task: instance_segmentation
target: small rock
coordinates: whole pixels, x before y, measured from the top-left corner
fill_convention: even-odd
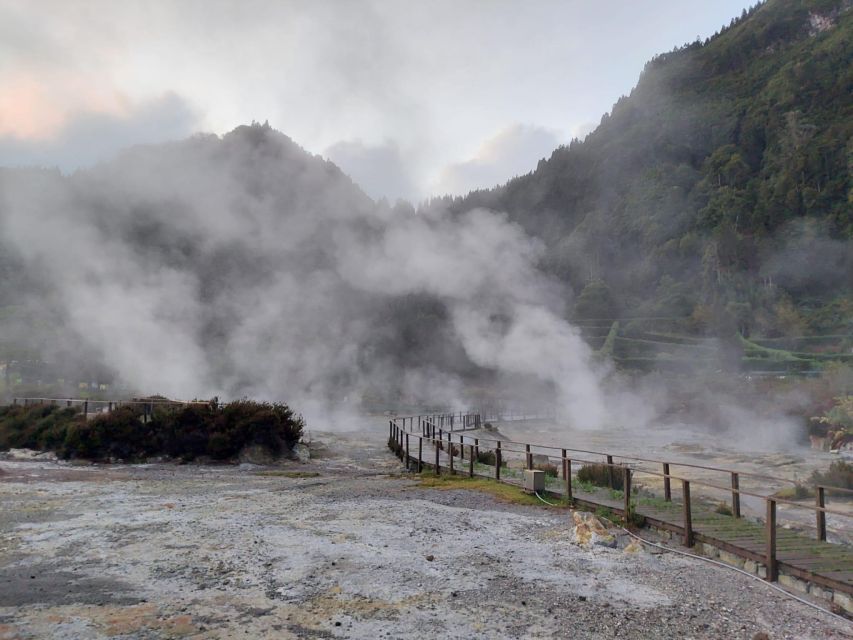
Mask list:
[[[432,554],[425,556],[426,560],[429,562],[431,562],[435,560],[434,555],[430,555]]]
[[[644,549],[643,548],[642,544],[635,540],[633,540],[623,548],[623,553],[630,554],[642,553]]]
[[[292,452],[296,459],[297,459],[301,462],[308,462],[310,459],[310,450],[308,445],[301,443],[297,443],[293,448]]]
[[[600,546],[608,548],[616,548],[617,544],[617,540],[614,535],[606,534],[600,534],[594,533],[592,536],[592,541],[594,546]]]

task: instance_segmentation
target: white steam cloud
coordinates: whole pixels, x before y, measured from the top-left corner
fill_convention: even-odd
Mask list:
[[[223,137],[201,136],[182,143],[130,150],[115,162],[66,178],[52,171],[7,171],[0,174],[0,227],[3,251],[11,253],[45,285],[34,304],[64,321],[51,329],[63,341],[79,341],[142,393],[162,392],[179,397],[250,396],[288,400],[301,409],[346,402],[381,388],[396,387],[403,398],[462,401],[464,372],[494,371],[540,381],[554,390],[561,411],[575,426],[596,427],[610,420],[590,349],[564,318],[567,293],[536,270],[543,248],[501,214],[477,209],[457,217],[439,209],[417,215],[411,208],[376,205],[333,165],[305,153],[285,137],[263,127],[245,127]]]

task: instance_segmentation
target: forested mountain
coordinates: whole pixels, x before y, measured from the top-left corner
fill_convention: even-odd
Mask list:
[[[691,43],[649,62],[631,95],[621,98],[588,138],[557,149],[532,172],[495,189],[433,200],[419,208],[373,202],[334,164],[310,154],[266,124],[240,127],[233,132],[129,150],[113,161],[68,176],[42,169],[0,169],[0,363],[5,369],[4,392],[23,384],[89,385],[118,376],[137,389],[189,396],[215,394],[335,399],[419,400],[456,397],[502,378],[512,389],[528,382],[558,388],[585,410],[596,383],[590,348],[628,368],[814,371],[828,360],[849,360],[853,327],[853,13],[851,0],[768,0],[707,41]],[[566,317],[582,328],[589,344],[582,343]]]
[[[853,187],[850,176],[853,163],[853,4],[848,0],[770,0],[746,12],[710,40],[693,42],[649,61],[632,93],[620,99],[588,138],[557,149],[532,172],[495,189],[474,192],[465,197],[436,199],[425,206],[449,206],[459,213],[478,206],[509,212],[511,219],[548,244],[544,269],[570,282],[580,294],[575,310],[576,318],[648,316],[685,318],[682,326],[694,332],[730,336],[736,328],[746,335],[769,337],[818,333],[850,333],[853,328]]]

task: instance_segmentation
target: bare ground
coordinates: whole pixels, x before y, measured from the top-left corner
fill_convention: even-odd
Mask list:
[[[853,638],[853,626],[810,609],[736,573],[672,554],[626,554],[618,549],[583,550],[570,543],[567,511],[511,505],[473,491],[429,491],[404,475],[397,460],[384,448],[385,431],[378,427],[366,445],[354,435],[315,435],[314,449],[324,456],[305,465],[290,464],[286,469],[318,472],[320,476],[298,478],[261,474],[258,467],[167,465],[74,467],[57,463],[0,461],[0,611],[0,640],[11,638],[536,638],[751,638],[761,630],[773,638]]]

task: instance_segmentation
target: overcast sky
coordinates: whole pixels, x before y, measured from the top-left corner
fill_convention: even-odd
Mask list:
[[[715,32],[750,3],[743,0],[540,0],[514,1],[492,0],[303,0],[145,0],[0,0],[0,165],[46,164],[68,171],[108,158],[124,146],[182,138],[199,131],[223,133],[242,123],[266,120],[310,151],[333,159],[373,196],[417,198],[490,186],[531,169],[556,146],[589,132],[620,95],[630,92],[645,62],[655,54]]]

